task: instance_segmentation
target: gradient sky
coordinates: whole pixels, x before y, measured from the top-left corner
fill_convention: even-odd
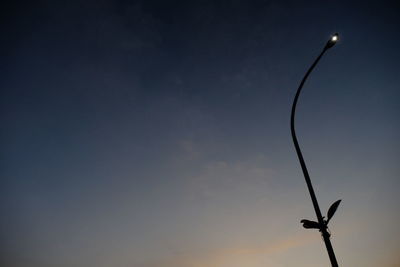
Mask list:
[[[299,82],[332,33],[340,32],[341,42],[326,54],[306,84],[298,106],[297,121],[298,136],[323,213],[336,199],[344,199],[331,223],[332,241],[340,266],[400,266],[399,191],[400,39],[399,5],[394,1],[243,1],[126,1],[98,0],[94,1],[10,1],[1,4],[0,81],[1,90],[0,175],[0,264],[7,267],[243,267],[330,266],[326,251],[318,231],[304,230],[299,222],[303,218],[314,219],[315,215],[290,136],[289,121],[292,101]]]

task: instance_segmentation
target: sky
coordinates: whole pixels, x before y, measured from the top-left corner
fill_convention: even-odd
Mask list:
[[[399,195],[399,163],[400,98],[399,4],[394,1],[272,1],[265,0],[177,1],[134,1],[99,0],[95,1],[9,1],[1,4],[0,81],[0,262],[3,267],[245,267],[331,266],[319,231],[302,229],[300,219],[316,220],[313,208],[290,135],[290,110],[295,92],[305,72],[333,33],[340,33],[340,42],[326,53],[306,83],[298,104],[296,123],[297,134],[323,214],[335,200],[343,200],[330,225],[331,239],[340,266],[400,266]]]

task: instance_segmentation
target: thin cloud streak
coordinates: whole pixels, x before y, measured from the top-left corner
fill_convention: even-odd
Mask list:
[[[155,262],[150,262],[143,265],[143,267],[173,267],[204,267],[245,266],[246,264],[250,264],[255,267],[262,266],[268,263],[273,264],[272,256],[278,254],[284,253],[294,248],[303,246],[320,241],[317,235],[302,234],[294,237],[281,240],[279,240],[271,244],[268,243],[259,245],[236,247],[232,247],[222,248],[206,252],[179,253],[173,257]],[[275,261],[272,266],[279,266]]]

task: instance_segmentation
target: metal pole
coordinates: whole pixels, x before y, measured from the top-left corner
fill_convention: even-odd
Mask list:
[[[304,176],[310,195],[317,218],[320,226],[320,230],[322,234],[325,244],[331,263],[332,267],[338,267],[338,265],[332,245],[330,241],[330,235],[327,230],[327,227],[323,219],[317,200],[311,181],[300,147],[297,139],[294,125],[295,113],[298,100],[300,94],[304,84],[306,80],[319,61],[327,50],[335,44],[332,44],[330,40],[319,55],[311,66],[306,73],[300,84],[299,88],[297,90],[293,103],[291,113],[291,133],[296,152],[299,159],[300,163]],[[337,37],[334,40],[336,43]]]

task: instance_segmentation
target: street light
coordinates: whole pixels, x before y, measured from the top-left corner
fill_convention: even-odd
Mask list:
[[[336,210],[341,200],[339,200],[332,204],[328,212],[328,218],[329,219],[325,220],[321,213],[308,171],[297,140],[294,124],[295,114],[297,104],[299,96],[301,92],[303,86],[306,80],[321,58],[327,50],[335,45],[339,39],[339,36],[336,32],[328,41],[320,54],[308,70],[303,78],[295,95],[292,107],[291,114],[291,133],[293,141],[296,151],[303,173],[310,195],[317,218],[318,222],[311,221],[307,220],[302,220],[303,227],[307,229],[319,229],[322,235],[331,263],[332,267],[338,267],[338,265],[330,239],[330,234],[327,226],[329,221],[332,217]]]

